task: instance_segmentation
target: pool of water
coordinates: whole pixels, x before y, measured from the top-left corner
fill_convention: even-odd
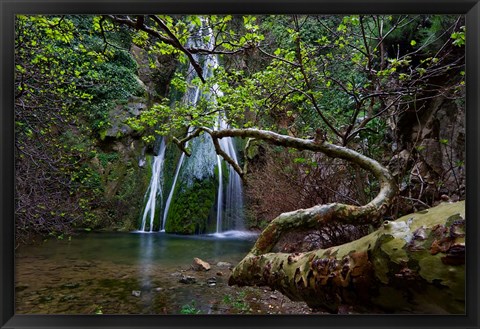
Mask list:
[[[60,240],[51,239],[39,245],[20,247],[16,252],[15,274],[16,288],[16,312],[22,314],[180,314],[186,305],[192,305],[203,313],[222,313],[221,304],[226,295],[235,294],[237,288],[228,286],[228,278],[232,267],[224,264],[217,266],[218,262],[227,262],[234,265],[243,258],[255,242],[256,235],[250,233],[233,231],[219,234],[194,236],[182,236],[163,233],[119,233],[91,232]],[[209,272],[197,272],[192,270],[191,265],[195,256],[213,265]],[[183,276],[193,276],[196,283],[186,284],[179,281]]]
[[[232,231],[218,234],[189,236],[174,235],[159,232],[149,233],[134,232],[130,233],[101,233],[93,232],[76,236],[70,240],[66,239],[59,240],[51,239],[41,245],[25,247],[17,251],[17,256],[34,256],[55,260],[70,259],[104,261],[126,264],[140,264],[147,263],[153,265],[159,264],[170,265],[188,264],[192,262],[192,258],[196,257],[213,262],[221,261],[226,259],[236,262],[242,259],[253,245],[256,235],[246,232]]]

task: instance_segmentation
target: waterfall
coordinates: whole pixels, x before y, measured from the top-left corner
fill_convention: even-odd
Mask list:
[[[218,170],[219,182],[217,196],[217,206],[216,227],[216,233],[220,233],[222,229],[222,216],[223,208],[222,210],[223,200],[223,183],[222,166],[222,162],[221,158],[218,154],[217,156]]]
[[[228,165],[228,183],[226,187],[226,191],[224,191],[222,186],[223,178],[222,172],[219,168],[219,182],[220,181],[217,199],[217,226],[216,233],[219,233],[223,231],[223,227],[227,227],[231,230],[240,230],[244,229],[243,220],[243,192],[241,179],[239,175],[229,163]],[[234,141],[231,137],[221,138],[220,143],[221,147],[228,156],[238,164],[238,160],[234,145]],[[221,115],[218,124],[219,129],[223,129],[227,128],[227,124]],[[220,155],[219,158],[219,167],[221,169],[220,159]]]
[[[163,183],[163,166],[164,162],[166,145],[162,137],[159,151],[157,155],[153,157],[152,166],[152,175],[150,181],[150,183],[145,196],[147,200],[144,210],[142,218],[142,222],[140,230],[141,231],[145,232],[147,221],[147,217],[150,216],[149,228],[149,232],[152,232],[153,230],[155,215],[155,211],[157,203],[157,197],[161,198],[160,199],[160,204],[164,203],[163,202],[162,181]]]
[[[243,196],[242,184],[241,179],[239,175],[231,165],[229,168],[229,179],[227,187],[226,195],[225,208],[225,218],[227,222],[227,226],[233,229],[238,230],[242,230],[244,229]],[[238,161],[233,142],[233,138],[228,138],[226,141],[227,147],[226,152],[234,161],[238,163]]]
[[[243,209],[243,194],[241,178],[231,165],[227,163],[228,169],[228,182],[225,191],[223,185],[223,180],[222,159],[218,154],[217,156],[219,179],[219,184],[217,196],[217,212],[216,233],[222,233],[226,227],[230,230],[244,230],[243,220],[244,216]],[[238,161],[233,138],[229,137],[221,138],[219,143],[224,152],[238,164]],[[206,64],[207,70],[205,70],[208,76],[212,76],[215,69],[219,66],[218,57],[214,55],[207,56]],[[217,129],[224,129],[228,128],[223,112],[219,112]],[[213,87],[219,97],[224,95],[216,83]],[[209,46],[210,50],[214,45],[214,38],[211,37]],[[208,27],[208,35],[213,36],[212,30]],[[215,97],[214,94],[210,94],[209,97]],[[215,98],[211,99],[215,103]]]
[[[211,138],[208,134],[204,134],[190,141],[192,152],[191,156],[185,158],[185,153],[181,154],[176,167],[172,185],[170,188],[161,218],[160,231],[164,231],[166,226],[171,206],[175,203],[180,192],[178,186],[182,188],[192,188],[194,182],[214,178],[215,167],[217,167],[218,177],[218,183],[216,197],[216,214],[215,232],[220,233],[226,230],[243,230],[243,194],[240,176],[227,162],[227,172],[222,167],[225,162],[222,157],[216,154]],[[155,157],[152,167],[152,180],[147,191],[148,200],[144,211],[141,230],[145,232],[146,220],[150,213],[150,231],[152,231],[155,214],[155,203],[163,206],[163,199],[158,203],[156,195],[161,192],[162,174],[165,148],[163,145],[161,160]],[[187,89],[182,101],[186,104],[196,106],[201,96],[215,103],[215,94],[203,91],[196,85]],[[202,64],[205,78],[212,77],[214,69],[218,67],[218,58],[214,55],[207,55]],[[225,153],[235,161],[237,160],[233,139],[228,137],[220,140],[220,144]],[[209,38],[211,43],[206,46],[204,36],[212,36],[212,32],[210,28],[199,31],[199,38],[189,41],[199,47],[213,47],[213,37]],[[228,127],[224,117],[224,113],[220,111],[217,125],[212,129],[223,129]],[[191,63],[188,68],[187,85],[191,86],[195,74]],[[216,84],[215,87],[217,95],[222,96],[221,92]],[[152,196],[153,188],[161,190]]]
[[[162,220],[161,231],[164,231],[168,214],[175,189],[180,172],[185,159],[185,153],[182,153],[176,167],[176,169],[173,182],[166,202]],[[196,86],[195,88],[189,88],[184,96],[183,101],[188,104],[195,106],[199,100],[200,94],[200,87]],[[189,67],[189,71],[193,71],[193,67],[190,63]],[[186,148],[188,145],[188,141],[185,146]],[[191,80],[190,78],[186,81]]]

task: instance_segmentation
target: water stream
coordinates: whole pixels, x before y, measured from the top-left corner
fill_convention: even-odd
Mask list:
[[[154,219],[157,212],[155,212],[157,204],[163,204],[163,194],[162,190],[163,178],[163,168],[165,153],[166,146],[164,141],[162,138],[158,155],[153,158],[152,169],[152,178],[151,180],[145,196],[147,200],[143,214],[142,218],[141,231],[146,232],[147,217],[150,217],[148,232],[153,232],[154,223]]]
[[[151,182],[145,197],[148,200],[144,209],[142,219],[141,232],[152,232],[155,216],[160,216],[159,231],[165,231],[171,205],[174,200],[179,182],[191,186],[194,180],[209,179],[215,175],[214,170],[216,166],[218,174],[215,211],[216,221],[215,234],[233,230],[238,231],[244,230],[243,217],[243,195],[241,178],[238,174],[230,165],[226,163],[227,173],[222,168],[225,162],[222,157],[216,154],[210,136],[204,134],[191,141],[192,155],[186,158],[183,152],[177,163],[172,185],[169,190],[167,199],[164,205],[161,189],[165,156],[165,149],[153,158]],[[204,97],[214,103],[216,95],[222,96],[218,86],[214,86],[215,94],[203,90],[198,86],[188,88],[183,98],[184,103],[196,107],[200,98]],[[203,59],[204,78],[212,77],[214,69],[219,65],[217,56],[210,55]],[[220,140],[220,146],[229,157],[238,163],[238,160],[233,139],[228,137]],[[224,117],[225,113],[219,112],[218,123],[214,129],[223,129],[228,127]],[[205,44],[204,37],[197,40],[190,40],[197,46],[213,47],[213,37],[209,38],[209,44]],[[187,85],[192,86],[192,81],[195,76],[193,68],[190,64],[187,77]],[[209,29],[204,29],[202,33],[209,35],[213,32]],[[146,226],[146,219],[150,215],[150,225]],[[161,208],[161,216],[159,211],[155,212],[156,207]]]
[[[23,246],[15,252],[15,313],[20,314],[184,314],[185,309],[205,314],[236,314],[240,313],[267,314],[284,313],[288,311],[304,312],[305,307],[299,307],[279,294],[259,288],[228,286],[228,280],[232,269],[246,254],[254,244],[257,234],[245,230],[243,219],[243,191],[240,177],[231,166],[216,154],[210,135],[204,134],[190,141],[192,153],[190,157],[181,154],[176,165],[171,187],[166,185],[165,166],[167,147],[165,139],[161,139],[157,155],[151,158],[151,180],[144,197],[145,205],[138,231],[127,233],[95,232],[85,233],[64,239],[49,239],[32,246]],[[216,227],[205,234],[185,236],[170,234],[164,232],[177,191],[201,179],[214,179],[217,185],[215,203],[211,208],[215,213]],[[202,96],[214,102],[215,94],[206,92],[199,87],[189,87],[182,100],[187,104],[195,106]],[[239,163],[233,138],[222,138],[219,143],[229,157]],[[207,56],[203,61],[205,77],[211,76],[218,65],[218,59],[214,56]],[[195,256],[210,263],[211,271],[195,271],[191,266]],[[218,122],[214,129],[227,128],[226,113],[219,113]],[[194,277],[195,283],[181,282],[185,276]],[[193,74],[186,78],[188,85],[192,85]],[[205,43],[203,35],[199,35],[197,42]],[[203,33],[211,34],[211,30],[203,29]],[[216,95],[222,95],[216,86]],[[190,66],[188,72],[195,72]]]
[[[185,157],[185,153],[182,153],[179,160],[174,177],[173,183],[168,196],[165,206],[162,218],[162,224],[161,231],[164,231],[169,209],[175,189],[175,188],[179,174],[181,168]]]

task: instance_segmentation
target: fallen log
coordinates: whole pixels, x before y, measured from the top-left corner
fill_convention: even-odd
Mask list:
[[[349,305],[362,312],[414,313],[431,314],[463,314],[465,310],[465,201],[453,203],[443,203],[433,208],[405,216],[393,221],[385,221],[380,229],[355,241],[335,247],[300,253],[259,253],[256,247],[235,267],[229,280],[229,285],[248,286],[267,286],[282,293],[294,301],[304,301],[314,309],[325,309],[333,313],[337,312],[342,305]]]

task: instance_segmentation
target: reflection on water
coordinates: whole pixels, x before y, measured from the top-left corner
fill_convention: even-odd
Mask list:
[[[221,236],[211,235],[181,236],[158,232],[152,233],[92,233],[86,234],[74,237],[70,240],[50,240],[39,246],[33,246],[21,248],[17,252],[17,256],[27,255],[53,259],[77,259],[103,261],[108,261],[125,264],[157,265],[162,264],[167,266],[191,263],[193,256],[214,262],[228,259],[232,261],[240,261],[253,245],[256,235],[250,233],[238,234],[220,233]]]
[[[194,302],[203,313],[221,313],[226,311],[220,307],[226,295],[235,294],[238,288],[228,287],[229,267],[224,265],[215,265],[219,262],[237,263],[245,256],[255,241],[256,235],[234,232],[225,232],[220,236],[181,236],[162,233],[91,233],[75,236],[70,240],[49,240],[37,246],[23,246],[16,251],[16,313],[21,314],[91,314],[100,312],[104,314],[178,314],[184,305]],[[195,272],[190,268],[194,257],[202,258],[213,266],[210,272]],[[186,275],[195,277],[196,284],[185,284],[180,282],[180,278]],[[216,285],[212,287],[207,281],[215,277]]]

